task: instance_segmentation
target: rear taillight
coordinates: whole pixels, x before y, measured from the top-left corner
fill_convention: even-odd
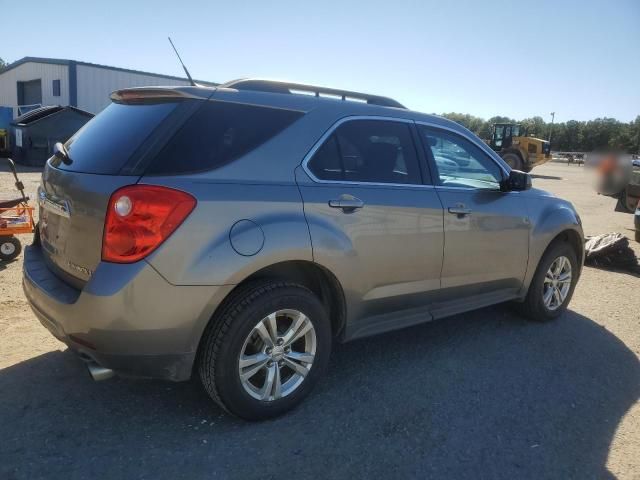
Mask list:
[[[131,263],[140,260],[148,255],[167,239],[187,217],[195,207],[197,202],[190,194],[177,190],[165,187],[149,185],[132,185],[121,188],[112,194],[108,206],[103,237],[102,256],[103,261],[119,263]]]

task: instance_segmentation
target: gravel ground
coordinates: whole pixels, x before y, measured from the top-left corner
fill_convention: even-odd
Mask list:
[[[21,258],[0,268],[0,478],[253,478],[268,479],[294,475],[300,478],[361,478],[375,475],[381,478],[609,478],[640,479],[640,301],[638,276],[585,268],[568,313],[551,324],[530,324],[502,305],[385,335],[336,346],[328,376],[300,408],[279,420],[250,424],[225,415],[209,401],[196,381],[181,384],[117,379],[99,383],[91,382],[82,364],[39,325],[23,298],[20,283]],[[631,237],[632,216],[613,212],[614,200],[594,194],[582,167],[550,164],[535,169],[533,184],[573,201],[581,214],[587,235],[619,230]],[[32,169],[21,175],[33,197],[40,174]],[[0,193],[9,196],[13,182],[6,170],[0,170]]]

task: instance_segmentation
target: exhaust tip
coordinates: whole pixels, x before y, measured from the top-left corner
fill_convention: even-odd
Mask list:
[[[99,381],[106,380],[114,376],[115,372],[111,369],[105,368],[95,363],[91,362],[92,363],[87,363],[87,367],[89,372],[91,376],[94,381]]]

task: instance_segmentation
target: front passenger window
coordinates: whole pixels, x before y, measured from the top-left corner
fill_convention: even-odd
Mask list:
[[[496,162],[485,153],[481,149],[459,135],[436,129],[420,126],[419,130],[424,143],[427,155],[432,157],[436,167],[440,185],[461,188],[484,189],[499,189],[499,185],[502,179],[502,171]]]

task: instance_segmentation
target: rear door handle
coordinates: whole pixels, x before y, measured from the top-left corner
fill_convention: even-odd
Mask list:
[[[454,207],[449,207],[448,209],[449,213],[457,215],[459,217],[463,217],[471,214],[472,210],[468,208],[466,208],[462,206],[458,206]]]
[[[344,213],[349,213],[361,208],[364,206],[364,202],[358,198],[350,196],[343,196],[339,198],[331,200],[328,203],[331,208],[335,208],[342,209]]]

